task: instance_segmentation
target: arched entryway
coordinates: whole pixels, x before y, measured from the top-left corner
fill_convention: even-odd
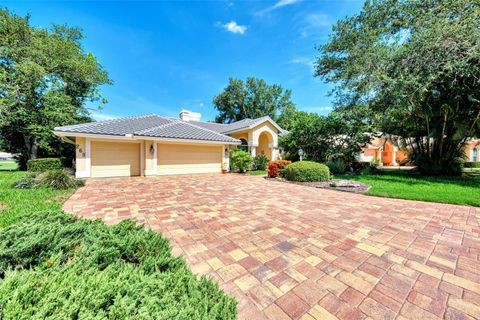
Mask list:
[[[265,131],[259,135],[258,141],[258,145],[256,154],[258,155],[262,154],[266,156],[267,156],[268,159],[272,160],[272,152],[273,138],[272,136],[269,132]]]

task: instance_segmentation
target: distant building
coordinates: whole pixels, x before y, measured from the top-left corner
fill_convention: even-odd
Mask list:
[[[398,166],[408,161],[407,150],[399,148],[391,139],[382,136],[378,138],[374,138],[371,142],[361,149],[359,156],[359,162],[370,162],[379,161],[380,166]]]
[[[408,150],[405,148],[400,148],[392,139],[381,136],[382,137],[375,138],[368,144],[364,147],[361,150],[358,158],[360,162],[369,162],[378,161],[381,166],[396,166],[408,163],[409,162],[408,155]],[[480,161],[480,139],[470,139],[465,146],[465,162],[475,162]]]
[[[0,160],[12,160],[14,155],[10,153],[6,152],[0,151]]]

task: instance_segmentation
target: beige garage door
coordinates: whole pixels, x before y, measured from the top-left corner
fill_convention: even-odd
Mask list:
[[[158,144],[158,174],[161,175],[186,174],[205,173],[217,173],[221,171],[222,153],[222,146],[183,145],[169,144]]]
[[[91,141],[91,177],[107,177],[130,176],[140,176],[140,143],[103,142],[95,141]]]

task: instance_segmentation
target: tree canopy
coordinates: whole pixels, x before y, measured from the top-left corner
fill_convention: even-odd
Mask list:
[[[282,110],[286,107],[294,105],[291,99],[291,91],[283,89],[280,85],[275,84],[271,85],[267,84],[264,80],[252,77],[248,77],[246,81],[234,78],[229,78],[229,83],[220,94],[214,97],[213,104],[219,113],[215,120],[220,123],[229,123],[249,118],[256,118],[264,116],[269,116],[273,118]]]
[[[365,122],[361,114],[354,114],[351,112],[333,112],[326,116],[289,109],[286,109],[286,113],[282,113],[279,118],[279,123],[285,119],[289,119],[286,123],[285,128],[289,131],[288,135],[281,137],[280,142],[281,147],[285,150],[287,158],[294,160],[299,160],[298,151],[301,147],[304,150],[306,159],[320,162],[324,162],[334,159],[340,159],[349,164],[353,162],[357,154],[366,143],[370,141],[370,136],[365,133],[372,130],[371,126]]]
[[[52,134],[52,130],[56,126],[73,124],[89,120],[89,114],[84,105],[88,101],[103,101],[98,90],[99,85],[111,83],[107,73],[92,54],[84,52],[81,43],[83,36],[82,31],[78,28],[55,24],[50,28],[38,28],[30,25],[28,16],[22,17],[0,8],[0,147],[5,150],[20,155],[20,163],[24,164],[26,160],[39,156],[62,155],[66,152],[72,153],[72,147],[68,147]]]
[[[316,65],[316,76],[337,84],[335,91],[337,109],[348,110],[365,109],[381,131],[400,136],[411,152],[410,156],[422,172],[432,174],[451,174],[459,172],[459,159],[462,155],[465,143],[469,138],[480,135],[480,12],[480,2],[476,0],[379,0],[367,1],[360,13],[337,22],[328,43],[319,47],[320,52]]]

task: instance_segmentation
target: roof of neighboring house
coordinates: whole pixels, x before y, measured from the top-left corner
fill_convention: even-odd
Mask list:
[[[232,143],[239,143],[240,141],[212,129],[196,125],[196,123],[184,121],[177,119],[168,117],[164,117],[154,114],[148,114],[150,115],[136,116],[111,120],[59,127],[54,128],[54,132],[66,134],[95,134],[100,135],[123,136],[130,135],[134,136],[178,139],[197,140]]]
[[[198,126],[221,133],[225,134],[227,133],[231,133],[248,129],[252,128],[266,121],[270,121],[279,131],[280,133],[284,133],[286,131],[281,128],[268,116],[258,118],[254,119],[245,119],[235,122],[228,124],[223,124],[207,122],[197,121],[189,121]]]

